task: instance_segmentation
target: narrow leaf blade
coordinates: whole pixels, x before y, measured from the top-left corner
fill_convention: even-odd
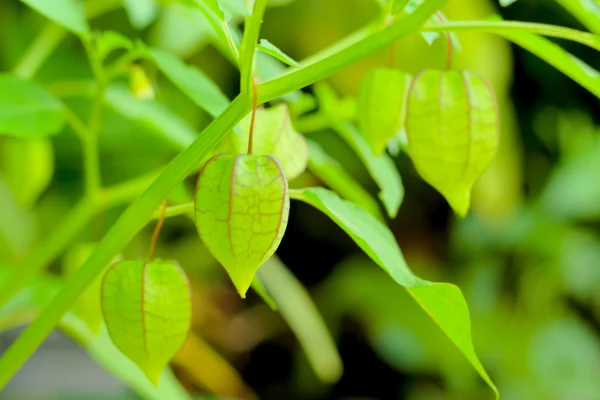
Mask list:
[[[290,66],[299,66],[299,63],[290,57],[282,51],[277,47],[265,39],[261,39],[258,45],[258,50],[270,55],[275,58],[284,63]]]
[[[464,355],[494,392],[498,398],[497,390],[478,358],[475,352],[472,341],[470,319],[466,303],[459,288],[453,285],[444,283],[433,283],[419,278],[412,273],[407,265],[392,233],[385,226],[359,207],[341,199],[333,193],[323,188],[307,188],[302,190],[292,191],[291,198],[307,202],[327,215],[355,241],[358,246],[399,284],[407,288],[409,292],[427,313]]]

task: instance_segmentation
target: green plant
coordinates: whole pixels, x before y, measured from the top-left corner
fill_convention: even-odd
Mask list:
[[[130,204],[82,264],[57,291],[56,295],[12,346],[0,357],[0,388],[4,387],[57,323],[68,325],[68,313],[80,296],[99,278],[119,253],[153,217],[160,216],[159,204],[168,197],[167,217],[195,213],[200,235],[209,222],[199,216],[207,206],[213,214],[232,197],[233,188],[223,197],[210,197],[213,190],[223,182],[199,183],[195,210],[190,198],[172,195],[185,179],[204,168],[217,168],[230,181],[245,185],[264,177],[293,180],[307,167],[318,172],[333,190],[301,186],[289,190],[289,199],[305,202],[325,213],[359,245],[367,255],[404,288],[445,333],[497,395],[496,389],[474,351],[467,305],[459,288],[451,284],[430,282],[413,275],[374,200],[343,174],[327,174],[328,167],[315,167],[331,163],[313,141],[307,144],[289,123],[290,113],[297,113],[299,126],[303,122],[302,104],[316,99],[298,91],[312,84],[318,106],[317,121],[334,129],[358,156],[379,187],[379,197],[389,217],[395,217],[404,195],[401,179],[390,157],[381,150],[399,143],[400,148],[422,146],[414,160],[425,179],[444,194],[460,215],[466,214],[471,186],[491,160],[476,147],[474,157],[482,162],[465,178],[459,194],[445,191],[448,179],[440,167],[425,172],[428,157],[435,159],[435,129],[446,130],[447,126],[464,122],[452,117],[457,108],[448,107],[448,122],[434,127],[417,126],[415,134],[426,136],[421,142],[413,141],[408,131],[408,145],[394,135],[403,123],[409,132],[415,121],[410,113],[403,117],[405,85],[395,100],[399,104],[384,111],[389,118],[380,126],[382,137],[374,138],[378,122],[362,116],[370,97],[365,93],[350,119],[344,102],[323,79],[370,54],[390,47],[400,38],[411,33],[448,33],[449,55],[456,44],[448,32],[464,30],[496,33],[536,54],[600,98],[599,73],[543,36],[569,39],[600,51],[600,38],[595,34],[542,24],[507,21],[447,21],[435,14],[446,4],[444,0],[404,1],[381,1],[381,18],[353,35],[298,63],[268,42],[258,40],[267,0],[255,0],[249,8],[245,1],[180,1],[187,7],[201,11],[213,31],[217,47],[240,72],[240,94],[231,102],[205,74],[170,54],[114,32],[96,32],[89,27],[88,20],[121,5],[115,1],[79,3],[65,0],[22,1],[50,20],[11,72],[0,75],[0,130],[10,141],[22,139],[42,141],[69,126],[80,139],[85,174],[84,193],[76,207],[63,217],[49,238],[5,275],[0,293],[0,307],[6,306],[43,271],[46,266],[67,249],[84,227],[97,215],[117,205]],[[153,114],[152,105],[131,101],[133,93],[142,97],[153,96],[140,66],[143,62],[152,64],[199,107],[214,119],[199,136],[163,117],[160,131],[182,151],[165,167],[108,187],[102,184],[98,146],[105,102],[133,118]],[[221,232],[216,243],[205,240],[207,247],[224,265],[242,296],[252,281],[255,290],[272,306],[286,311],[286,296],[277,290],[277,262],[258,269],[275,250],[285,227],[280,205],[275,238],[255,244],[261,256],[246,265],[228,254],[219,254],[228,235]],[[94,78],[92,82],[57,82],[52,93],[31,79],[67,33],[77,36],[85,48]],[[323,379],[334,382],[341,373],[340,360],[318,317],[309,327],[293,322],[293,312],[287,311],[290,324],[301,338],[311,326],[317,334],[303,343]],[[61,99],[74,94],[91,98],[87,122]],[[250,187],[258,207],[271,201],[287,202],[287,180],[272,198]],[[584,13],[584,0],[569,3],[573,15],[586,15],[585,24],[598,20],[598,14]],[[236,174],[248,176],[261,156],[265,161],[262,173],[240,183]],[[235,169],[238,158],[230,156],[210,158],[217,153],[245,154],[242,171]],[[480,97],[490,103],[491,95],[480,81],[472,84]],[[43,191],[48,177],[32,177],[33,193]],[[484,125],[491,124],[495,132],[496,116],[487,103]],[[230,23],[231,15],[244,19],[243,33]],[[122,78],[132,78],[133,92],[121,84]],[[385,94],[379,89],[370,92],[374,102]],[[259,63],[258,50],[273,58]],[[321,358],[311,345],[324,346]],[[352,122],[358,113],[362,132]],[[264,103],[273,103],[270,109],[256,109]],[[418,101],[407,92],[408,104]],[[26,151],[41,151],[34,143]],[[275,59],[292,66],[285,70]],[[465,145],[472,147],[474,139],[469,136]],[[456,142],[439,145],[444,150]],[[455,158],[445,160],[449,169]],[[80,327],[79,337],[88,340]],[[463,90],[458,96],[468,99]]]

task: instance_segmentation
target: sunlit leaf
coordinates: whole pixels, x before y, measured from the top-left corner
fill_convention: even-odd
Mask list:
[[[309,188],[290,192],[291,197],[310,204],[326,214],[355,241],[357,245],[398,283],[406,288],[410,294],[466,357],[480,375],[498,396],[497,390],[477,357],[472,343],[470,318],[467,305],[459,288],[451,284],[428,282],[414,275],[408,267],[392,233],[384,225],[358,206],[343,200],[333,193],[323,188]]]
[[[359,115],[359,125],[361,134],[369,144],[373,152],[377,156],[384,152],[388,141],[396,135],[403,125],[404,121],[406,95],[412,76],[399,70],[378,68],[371,70],[364,79],[360,89],[357,108]]]
[[[600,0],[555,0],[560,4],[584,25],[593,33],[600,35]]]
[[[292,66],[296,66],[300,65],[293,59],[267,40],[262,38],[257,47],[258,50],[270,55],[282,62],[288,65]]]
[[[502,7],[506,7],[516,2],[518,0],[499,0],[499,2]]]
[[[353,125],[339,116],[337,106],[339,102],[335,94],[331,88],[323,83],[315,84],[315,93],[319,101],[322,111],[329,121],[332,127],[348,144],[353,149],[365,166],[371,176],[381,189],[379,196],[388,214],[392,218],[396,216],[404,195],[404,190],[401,179],[392,159],[384,153],[377,157],[373,153],[368,144]]]
[[[408,141],[408,150],[415,167],[423,179],[441,193],[459,216],[465,216],[469,210],[471,190],[477,180],[489,166],[494,156],[499,140],[499,118],[495,96],[489,85],[479,76],[467,70],[461,72],[451,71],[426,70],[417,75],[413,80],[407,103],[406,130]]]
[[[85,35],[89,32],[89,27],[86,21],[82,3],[75,0],[20,0],[43,15],[63,27],[76,34]]]
[[[41,86],[32,82],[22,80],[8,74],[0,74],[0,135],[7,135],[25,139],[41,138],[58,133],[62,130],[65,122],[63,104]]]
[[[122,261],[115,264],[108,270],[102,283],[102,309],[110,337],[117,348],[137,365],[154,385],[158,386],[159,379],[166,365],[183,344],[190,328],[191,318],[191,304],[189,284],[181,268],[173,261],[155,260],[150,262],[140,261]]]
[[[143,29],[150,25],[155,20],[159,13],[159,7],[155,0],[123,0],[123,6],[133,27],[137,29]]]
[[[54,174],[54,154],[52,143],[47,139],[24,140],[12,138],[8,138],[0,143],[0,172],[4,177],[12,192],[15,198],[20,204],[26,208],[31,208],[36,202],[39,197],[47,188],[51,181]]]
[[[240,155],[222,154],[216,156],[207,162],[200,173],[196,190],[195,204],[196,226],[201,239],[212,254],[225,268],[241,297],[244,298],[256,272],[264,262],[272,256],[279,245],[286,228],[289,214],[289,200],[287,182],[283,169],[276,159],[267,155]]]
[[[324,151],[319,144],[312,140],[308,140],[309,155],[308,168],[314,174],[328,186],[346,199],[353,202],[361,207],[377,218],[383,220],[378,204],[374,198],[352,177],[340,163]]]
[[[341,359],[334,342],[318,310],[304,287],[275,255],[259,270],[257,276],[276,303],[281,314],[296,335],[306,354],[317,376],[324,382],[336,382],[341,376],[343,367]]]
[[[253,154],[272,155],[278,159],[284,170],[287,179],[292,180],[306,170],[308,159],[308,149],[305,137],[296,132],[291,122],[287,106],[283,103],[268,109],[260,108],[256,110],[255,122],[253,138]],[[234,133],[231,137],[236,153],[245,153],[248,148],[248,143],[251,120],[250,114],[240,122],[240,133]]]

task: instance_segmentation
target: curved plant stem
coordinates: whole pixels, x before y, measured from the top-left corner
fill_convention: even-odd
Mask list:
[[[255,121],[257,104],[257,89],[256,78],[254,77],[252,81],[253,83],[253,98],[251,116],[251,120],[250,124],[249,133],[248,147],[247,154],[251,155],[253,148],[253,138]]]
[[[167,206],[166,200],[163,200],[161,210],[161,214],[156,225],[152,238],[149,253],[149,260],[150,262],[154,260],[156,246],[160,232],[164,223],[165,217],[165,213]]]
[[[526,32],[533,33],[544,36],[559,38],[576,42],[590,47],[600,51],[600,36],[586,32],[579,31],[574,29],[539,23],[530,23],[514,21],[447,21],[434,25],[427,25],[421,29],[422,31],[433,32],[458,31],[474,31],[494,33],[521,32]]]
[[[126,210],[103,238],[93,253],[76,273],[71,276],[61,291],[38,317],[8,349],[0,359],[0,391],[11,378],[40,344],[83,291],[96,279],[110,261],[139,231],[146,223],[159,204],[177,184],[181,182],[194,170],[197,165],[238,122],[250,111],[251,103],[248,95],[240,95],[209,126],[202,135],[172,161],[155,180]],[[306,62],[304,67],[296,68],[283,76],[258,86],[260,102],[268,101],[303,87],[327,76],[357,61],[366,56],[384,48],[401,37],[418,29],[438,9],[444,5],[445,0],[427,0],[413,13],[395,22],[386,28],[375,30],[363,30],[341,44],[319,54],[315,60]],[[255,9],[262,4],[266,0],[256,0]]]
[[[13,70],[14,75],[23,79],[29,79],[33,77],[67,34],[66,30],[52,22],[47,22],[45,26],[40,32],[32,44],[30,45]]]
[[[451,70],[452,68],[452,64],[453,48],[452,39],[450,33],[446,31],[447,32],[444,32],[446,38],[447,46],[447,53],[446,66],[447,70]],[[445,20],[440,12],[439,11],[435,13],[437,18],[442,23],[446,22],[445,21]]]

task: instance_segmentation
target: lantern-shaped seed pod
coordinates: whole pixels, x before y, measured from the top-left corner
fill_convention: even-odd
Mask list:
[[[405,126],[408,142],[408,150],[415,167],[423,179],[441,193],[459,216],[465,216],[470,206],[470,193],[473,186],[490,164],[494,156],[499,140],[499,118],[497,104],[493,90],[480,76],[468,70],[458,71],[425,70],[414,77],[408,96]]]
[[[279,245],[286,228],[289,214],[289,199],[287,182],[282,166],[274,157],[267,155],[245,155],[219,154],[207,161],[199,176],[195,196],[195,221],[199,235],[209,251],[225,268],[242,298],[244,297],[253,280],[255,274],[262,264],[272,256]]]
[[[186,275],[176,262],[156,259],[152,261],[134,260],[122,261],[115,264],[107,271],[102,283],[102,309],[106,325],[112,341],[121,352],[138,365],[152,383],[156,386],[163,370],[170,360],[184,344],[191,325],[191,293]]]

